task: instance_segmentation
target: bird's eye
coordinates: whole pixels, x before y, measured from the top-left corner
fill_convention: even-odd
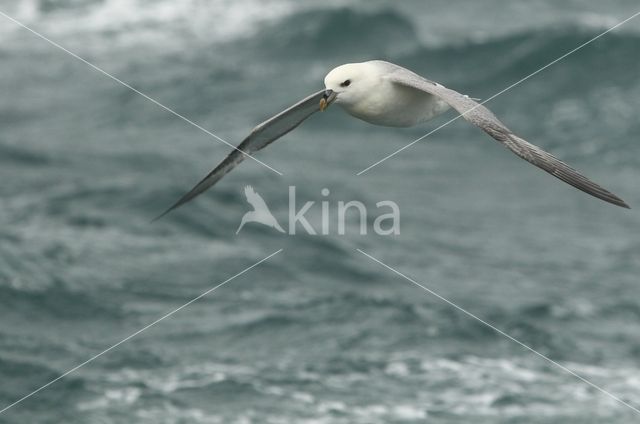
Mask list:
[[[339,85],[342,87],[346,87],[350,85],[351,81],[352,80],[348,79],[346,80]]]

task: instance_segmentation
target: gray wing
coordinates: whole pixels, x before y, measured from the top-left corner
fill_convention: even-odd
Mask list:
[[[320,100],[326,91],[323,89],[307,97],[290,107],[256,126],[240,145],[231,152],[226,158],[187,193],[168,209],[152,221],[159,219],[173,210],[192,200],[215,184],[225,175],[245,159],[246,155],[250,155],[272,143],[292,130],[313,114],[319,110]]]
[[[580,190],[605,201],[626,208],[630,208],[622,199],[588,179],[570,166],[538,147],[517,136],[499,120],[490,110],[466,96],[439,84],[428,80],[404,68],[394,66],[387,78],[391,82],[420,90],[439,97],[455,109],[468,121],[479,127],[518,156],[565,182]]]

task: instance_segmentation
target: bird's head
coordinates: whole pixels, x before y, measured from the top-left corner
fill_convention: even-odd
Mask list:
[[[334,101],[338,104],[346,106],[354,104],[364,99],[367,95],[371,93],[371,89],[377,82],[377,73],[370,63],[365,62],[363,63],[351,63],[342,65],[335,68],[328,73],[324,80],[326,90],[323,98],[319,104],[322,111]]]

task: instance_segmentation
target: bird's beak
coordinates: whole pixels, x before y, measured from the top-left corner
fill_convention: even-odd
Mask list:
[[[337,97],[337,93],[332,90],[328,89],[327,89],[324,94],[322,98],[320,99],[320,103],[319,105],[320,111],[324,111],[335,99]]]

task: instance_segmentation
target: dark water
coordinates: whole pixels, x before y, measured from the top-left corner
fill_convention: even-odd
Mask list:
[[[227,154],[229,148],[0,16],[0,409],[281,248],[281,253],[3,413],[0,422],[15,423],[603,423],[638,422],[640,415],[356,252],[360,248],[631,404],[640,407],[640,144],[640,20],[633,21],[490,102],[489,106],[517,133],[556,154],[626,200],[634,209],[622,210],[584,195],[514,157],[479,131],[459,121],[359,177],[355,173],[453,117],[451,113],[419,128],[400,130],[374,127],[347,117],[334,107],[259,154],[260,159],[284,173],[282,177],[249,160],[203,197],[154,224],[148,223]],[[497,2],[450,1],[386,3],[334,1],[321,6],[311,2],[197,1],[2,0],[1,9],[235,145],[256,123],[320,87],[325,73],[340,63],[378,58],[394,61],[474,97],[487,98],[637,11],[637,1]],[[299,201],[317,200],[311,215],[319,227],[320,199],[329,201],[332,215],[338,201],[360,200],[374,220],[378,200],[394,200],[402,211],[400,236],[357,235],[358,220],[349,220],[347,235],[284,235],[255,223],[234,234],[247,205],[241,189],[251,183],[283,223],[288,213],[287,187],[295,184]]]

